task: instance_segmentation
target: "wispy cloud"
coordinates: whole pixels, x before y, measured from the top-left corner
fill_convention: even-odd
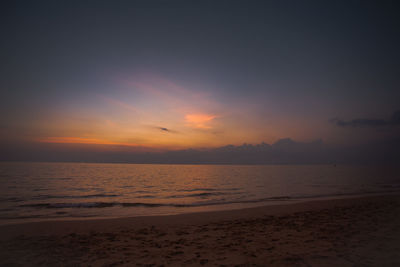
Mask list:
[[[102,95],[97,95],[108,103],[112,105],[117,106],[124,109],[137,113],[139,113],[137,109],[131,105],[128,104],[122,101],[110,98]]]
[[[173,110],[184,113],[194,112],[220,108],[221,104],[210,94],[198,88],[187,88],[177,83],[165,78],[155,75],[146,75],[143,77],[136,77],[133,75],[126,79],[119,79],[118,82],[133,91],[138,92],[144,97],[152,101],[156,101],[161,100],[162,103],[171,110]]]

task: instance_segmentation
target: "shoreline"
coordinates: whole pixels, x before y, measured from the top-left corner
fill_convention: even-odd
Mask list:
[[[364,202],[372,201],[389,198],[400,199],[400,192],[391,192],[393,193],[376,194],[332,196],[327,197],[296,200],[289,204],[287,200],[282,201],[278,200],[272,204],[250,207],[205,211],[198,211],[183,213],[172,214],[119,217],[79,218],[71,218],[49,219],[37,221],[19,222],[0,225],[0,240],[7,236],[11,236],[14,231],[16,234],[21,233],[30,234],[21,228],[27,228],[34,227],[37,235],[42,234],[58,233],[46,228],[51,224],[53,229],[59,227],[61,231],[67,230],[80,231],[85,231],[87,226],[97,228],[96,224],[100,224],[106,226],[117,226],[122,227],[134,224],[138,224],[142,226],[151,225],[175,225],[191,223],[208,223],[220,220],[238,219],[261,216],[277,216],[300,212],[304,212],[335,207],[343,207],[356,204],[360,204]],[[42,229],[47,232],[41,232]]]
[[[273,206],[282,206],[313,202],[348,199],[352,199],[398,195],[400,195],[400,190],[392,190],[389,191],[357,193],[324,195],[317,196],[297,197],[275,197],[267,198],[264,201],[252,200],[241,202],[231,202],[219,204],[213,204],[189,207],[184,207],[181,209],[187,209],[188,211],[153,214],[149,214],[126,216],[121,215],[109,216],[77,217],[64,217],[34,218],[8,219],[3,222],[0,222],[0,231],[2,227],[21,224],[68,221],[86,221],[109,220],[128,219],[144,217],[154,217],[171,216],[198,213],[204,213],[225,212],[258,208]],[[217,207],[214,209],[210,207]]]
[[[190,266],[213,265],[231,266],[236,264],[261,266],[265,265],[280,266],[352,266],[356,265],[379,266],[400,266],[400,194],[309,201],[232,210],[201,212],[175,215],[151,216],[110,219],[47,221],[0,226],[0,266],[31,266],[54,265],[69,266],[73,265],[116,266],[148,265],[161,266]]]
[[[200,206],[184,207],[195,211],[174,212],[162,214],[158,214],[127,216],[108,216],[100,217],[102,216],[86,217],[67,217],[39,218],[17,219],[9,219],[4,222],[0,222],[0,233],[3,226],[4,227],[21,224],[40,223],[62,222],[89,221],[130,219],[146,217],[159,217],[168,216],[187,215],[197,213],[207,213],[226,212],[260,208],[264,209],[270,206],[283,206],[299,204],[311,202],[328,201],[333,201],[345,199],[352,199],[389,196],[396,195],[400,195],[400,190],[392,190],[394,191],[370,192],[354,194],[341,194],[317,196],[290,198],[291,197],[274,198],[264,201],[235,202],[220,204],[215,204]],[[203,209],[211,207],[226,207],[221,209]],[[243,204],[243,208],[239,206]]]

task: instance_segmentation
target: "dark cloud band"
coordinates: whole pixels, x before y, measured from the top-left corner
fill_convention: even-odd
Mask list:
[[[400,125],[400,110],[398,110],[393,113],[390,119],[386,120],[382,119],[375,119],[363,118],[355,119],[348,121],[343,120],[336,118],[331,120],[331,122],[341,127],[369,127],[373,128],[387,126],[391,126]]]

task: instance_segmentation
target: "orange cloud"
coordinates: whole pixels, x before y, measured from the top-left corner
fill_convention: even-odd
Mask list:
[[[212,128],[208,123],[209,123],[216,117],[215,115],[203,114],[187,114],[186,116],[185,114],[185,119],[188,125],[189,126],[195,128],[207,129]]]

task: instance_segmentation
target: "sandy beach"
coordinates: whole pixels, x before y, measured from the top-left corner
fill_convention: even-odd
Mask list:
[[[0,266],[197,266],[201,265],[218,266],[400,266],[400,195],[388,195],[328,200],[322,200],[228,211],[196,213],[179,215],[76,221],[52,221],[0,226]]]

